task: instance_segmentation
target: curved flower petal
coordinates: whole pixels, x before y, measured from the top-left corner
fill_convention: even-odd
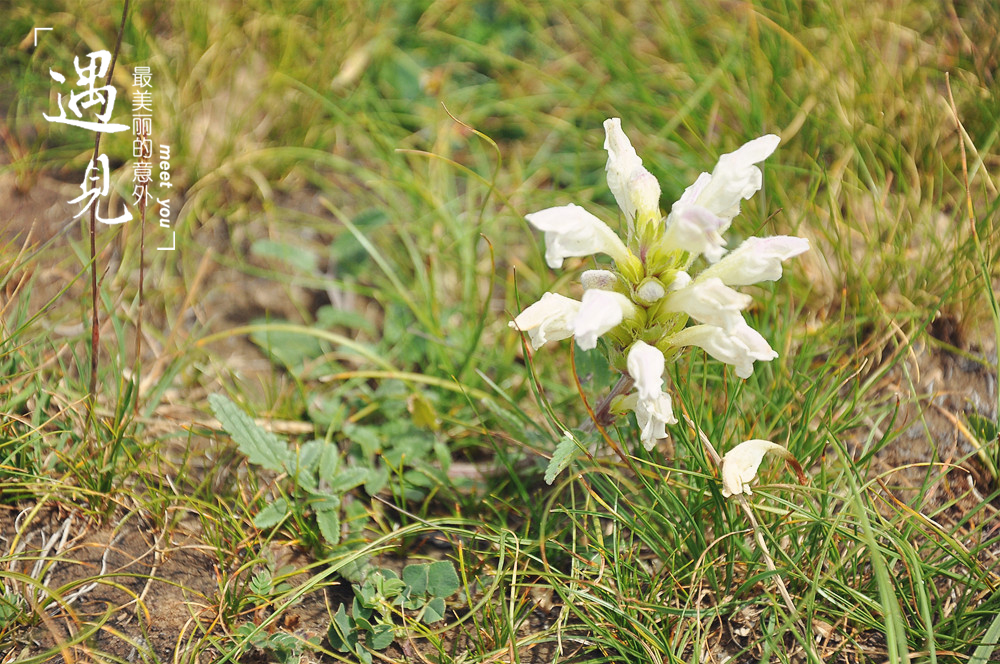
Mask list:
[[[726,226],[739,212],[740,202],[753,196],[762,186],[762,173],[756,165],[772,154],[781,140],[777,135],[769,134],[750,141],[733,152],[722,155],[710,175],[702,173],[693,185],[686,190],[679,201],[703,207],[726,221]]]
[[[621,119],[612,117],[604,122],[606,136],[604,146],[608,153],[608,159],[606,167],[608,185],[626,218],[631,234],[637,214],[657,214],[661,188],[655,178],[642,165],[642,160],[637,154],[626,135],[621,128]]]
[[[743,442],[727,452],[723,457],[721,470],[723,487],[722,492],[723,497],[741,494],[752,495],[751,484],[755,480],[757,472],[765,454],[772,451],[776,451],[787,457],[792,455],[783,447],[767,440],[754,439]]]
[[[720,327],[727,332],[733,332],[741,323],[745,324],[741,311],[751,304],[752,298],[748,295],[740,293],[725,285],[722,280],[712,277],[705,279],[699,274],[699,278],[687,286],[671,292],[664,304],[666,310],[686,313],[700,322]]]
[[[688,186],[682,194],[675,205],[680,204],[695,205],[701,193],[708,185],[712,177],[710,173],[702,172],[695,181],[695,182]]]
[[[613,291],[597,290],[587,290],[583,295],[580,308],[573,322],[573,329],[576,340],[581,349],[588,350],[595,348],[598,337],[609,331],[621,323],[625,316],[635,312],[635,305],[625,296]]]
[[[541,347],[550,340],[556,341],[568,338],[573,335],[572,323],[580,308],[581,303],[570,298],[547,291],[539,300],[528,307],[523,311],[512,321],[508,323],[509,327],[529,333],[532,347],[536,349]]]
[[[623,242],[604,222],[581,207],[573,204],[544,209],[544,210],[524,216],[534,227],[544,232],[546,244],[546,261],[551,268],[559,268],[565,258],[591,255],[595,253],[604,253],[609,255],[617,262],[627,261],[629,253]]]
[[[651,449],[658,440],[666,437],[666,425],[678,422],[672,412],[672,401],[670,395],[662,391],[665,358],[660,350],[642,341],[636,341],[629,350],[627,358],[627,368],[636,385],[637,395],[632,397],[635,401],[633,406],[639,426],[641,439],[646,449]]]
[[[640,431],[640,437],[646,450],[651,450],[657,441],[667,437],[666,424],[676,424],[677,420],[672,411],[672,401],[669,394],[662,392],[657,398],[649,401],[638,399],[635,406],[635,412]]]
[[[627,360],[627,367],[629,374],[635,382],[640,401],[651,401],[658,398],[662,392],[663,374],[665,366],[665,359],[661,351],[654,347],[641,341],[636,341],[628,351]]]
[[[668,290],[672,292],[688,286],[692,281],[692,279],[688,273],[682,270],[680,270],[675,274],[673,279],[669,285]]]
[[[662,241],[670,248],[683,249],[695,256],[704,255],[711,262],[717,262],[725,253],[726,240],[720,234],[730,223],[703,207],[678,201],[673,207],[667,218],[666,227]]]
[[[734,366],[738,376],[745,379],[753,374],[753,364],[754,360],[769,361],[779,356],[760,334],[743,322],[730,332],[714,325],[697,325],[683,329],[668,340],[672,345],[679,346],[691,345],[700,347],[717,360]]]
[[[780,278],[782,274],[781,262],[803,253],[809,249],[809,243],[806,239],[793,236],[773,236],[765,238],[749,237],[738,247],[715,264],[708,267],[701,273],[700,277],[716,277],[729,286],[738,286],[754,284],[763,281],[774,281]]]

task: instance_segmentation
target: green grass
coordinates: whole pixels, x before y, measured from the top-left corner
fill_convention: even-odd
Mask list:
[[[294,661],[307,650],[323,661],[347,661],[322,636],[363,565],[428,555],[427,538],[442,539],[464,585],[444,622],[426,625],[401,611],[393,618],[431,662],[558,661],[693,662],[733,655],[740,661],[852,661],[987,662],[998,655],[997,395],[967,396],[950,435],[970,443],[948,458],[884,456],[936,433],[934,397],[953,388],[944,374],[927,393],[932,358],[956,352],[968,370],[996,374],[998,157],[997,10],[985,0],[946,9],[929,0],[855,9],[841,3],[628,3],[618,10],[594,3],[257,2],[133,6],[119,63],[117,121],[126,116],[131,67],[148,64],[154,76],[154,141],[171,146],[176,252],[154,251],[168,236],[151,224],[141,253],[138,222],[99,229],[100,387],[92,424],[85,409],[90,361],[89,239],[82,223],[46,241],[26,238],[27,222],[75,215],[61,193],[2,212],[21,233],[0,242],[0,483],[9,526],[0,553],[0,652],[29,660],[102,658],[99,636],[117,628],[111,614],[80,616],[66,598],[78,588],[29,571],[55,569],[75,550],[44,545],[47,509],[74,514],[95,528],[142,516],[163,541],[190,541],[213,562],[188,607],[190,622],[172,637],[179,661]],[[529,354],[506,322],[547,290],[579,296],[574,270],[551,271],[523,214],[574,201],[614,224],[619,214],[605,181],[602,121],[617,116],[662,188],[664,209],[722,154],[763,133],[780,133],[783,142],[765,166],[765,188],[746,205],[728,235],[730,248],[749,235],[796,234],[811,239],[812,251],[787,263],[781,282],[753,289],[752,323],[781,355],[744,382],[702,353],[688,353],[668,371],[673,398],[722,452],[747,438],[769,438],[790,448],[810,476],[806,486],[772,460],[750,502],[778,571],[770,572],[745,514],[727,499],[694,431],[672,426],[672,450],[641,451],[633,424],[621,417],[606,433],[633,456],[612,457],[587,422],[567,341]],[[77,187],[92,151],[91,135],[44,122],[55,101],[48,68],[72,72],[72,57],[113,44],[121,3],[78,6],[52,1],[12,10],[4,35],[4,141],[3,182],[14,198],[61,182]],[[208,396],[224,395],[252,417],[272,423],[293,460],[263,464],[213,421]],[[336,449],[338,468],[367,473],[361,485],[326,493],[303,477],[303,450]],[[588,404],[595,407],[614,382],[598,359],[576,350],[575,369]],[[564,429],[602,453],[581,454],[548,486],[542,477]],[[105,137],[119,193],[129,193],[131,136]],[[286,618],[325,592],[319,637],[296,636]],[[34,26],[53,26],[36,49],[15,47]],[[85,577],[108,589],[124,581],[94,568]],[[342,523],[343,542],[318,525],[323,512]],[[260,518],[278,500],[299,501],[279,519]],[[965,160],[946,88],[947,73],[964,133]],[[414,661],[401,644],[382,653],[391,661]],[[162,659],[150,642],[135,643],[143,658]],[[778,591],[779,577],[795,602],[791,615]],[[275,561],[290,550],[301,553],[294,566]],[[73,637],[55,637],[63,622],[74,625]],[[144,292],[137,291],[140,257],[145,261]]]

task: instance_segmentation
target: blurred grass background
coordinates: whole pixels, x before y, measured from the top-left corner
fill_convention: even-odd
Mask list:
[[[5,501],[22,500],[50,491],[110,514],[125,495],[142,505],[189,501],[206,511],[221,559],[253,537],[245,524],[267,492],[233,488],[246,471],[203,428],[207,394],[224,392],[262,418],[298,424],[347,448],[361,426],[386,439],[405,437],[438,465],[413,462],[392,501],[420,517],[481,513],[489,531],[516,533],[544,561],[536,528],[557,495],[536,485],[554,441],[545,411],[574,427],[586,419],[562,348],[537,354],[531,364],[546,396],[536,400],[520,341],[505,324],[547,289],[574,295],[573,273],[549,271],[524,213],[575,201],[613,223],[619,213],[604,180],[603,119],[617,116],[663,190],[663,210],[718,156],[763,133],[778,133],[783,143],[765,167],[765,187],[733,224],[730,247],[748,235],[790,233],[809,238],[814,250],[789,265],[781,283],[756,290],[755,324],[782,356],[742,386],[699,357],[676,369],[678,397],[706,428],[724,448],[744,437],[775,436],[799,454],[824,496],[789,557],[806,611],[859,649],[867,629],[885,633],[884,619],[861,616],[853,601],[891,615],[877,578],[857,565],[838,592],[824,590],[821,559],[843,556],[835,496],[851,485],[848,459],[866,459],[900,433],[893,398],[929,409],[919,378],[925,348],[957,352],[994,377],[998,181],[1000,10],[992,1],[808,2],[195,2],[133,3],[115,78],[120,96],[113,120],[126,123],[132,67],[150,66],[153,78],[153,140],[171,148],[173,252],[152,251],[168,239],[157,226],[147,227],[143,300],[138,300],[139,224],[99,229],[103,316],[101,434],[83,435],[88,343],[85,235],[70,205],[92,151],[92,135],[45,122],[56,101],[48,70],[71,71],[73,57],[113,46],[122,4],[45,1],[6,9],[3,77],[3,316]],[[901,591],[911,651],[934,653],[934,633],[958,662],[984,637],[997,583],[987,574],[970,594],[988,602],[959,618],[947,610],[947,583],[929,597]],[[683,621],[644,629],[649,653],[608,626],[616,621],[597,610],[574,619],[590,624],[603,657],[684,657],[708,650],[717,629]],[[665,499],[649,484],[650,504],[630,493],[634,513],[622,525],[652,547],[674,541],[655,510],[707,531],[733,530],[728,521]],[[965,428],[979,429],[984,495],[996,500],[996,379]],[[946,562],[916,544],[898,559],[930,578],[957,576],[970,559]],[[450,461],[517,470],[470,492],[441,470]],[[105,138],[119,196],[131,191],[131,135]],[[687,551],[676,583],[688,593],[703,573],[711,538]],[[741,589],[727,594],[715,577],[717,615],[737,615],[756,576],[740,571]],[[607,385],[593,358],[576,358],[591,404]],[[906,510],[877,523],[878,535],[904,551]],[[988,552],[997,538],[987,499],[970,531]],[[637,567],[615,578],[646,599],[657,595]],[[792,624],[781,616],[765,650],[746,644],[742,654],[765,659]],[[573,539],[600,525],[573,512],[559,527]],[[678,491],[699,492],[711,470],[683,470]],[[731,570],[759,557],[742,543],[724,552]],[[550,588],[579,586],[526,561]],[[782,495],[767,518],[778,523],[796,501]],[[372,515],[384,534],[403,516]],[[135,329],[143,319],[143,355],[135,358]],[[853,438],[888,425],[878,443]],[[682,452],[699,447],[678,431],[677,448]],[[912,501],[917,510],[930,493],[927,483]],[[858,513],[879,515],[874,497]],[[962,132],[948,103],[949,79]],[[32,29],[52,26],[32,47]],[[483,644],[476,654],[483,662],[496,652]]]

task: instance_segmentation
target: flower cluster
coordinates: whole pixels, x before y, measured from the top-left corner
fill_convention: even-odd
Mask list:
[[[599,337],[604,339],[611,364],[634,381],[635,391],[620,397],[615,405],[618,411],[634,410],[644,446],[649,449],[666,436],[666,425],[676,423],[670,395],[663,389],[665,362],[675,359],[684,347],[698,346],[714,358],[731,365],[742,379],[751,376],[755,361],[770,361],[778,356],[763,337],[746,323],[742,313],[752,298],[734,288],[781,278],[782,262],[809,249],[806,239],[791,236],[751,237],[729,252],[723,235],[740,209],[740,204],[762,188],[762,174],[757,165],[773,153],[780,141],[776,135],[764,135],[721,157],[711,173],[702,173],[663,217],[659,209],[660,187],[632,146],[617,117],[606,121],[607,181],[627,224],[625,242],[604,222],[578,205],[568,204],[525,215],[530,224],[544,233],[548,266],[559,269],[566,258],[604,253],[613,259],[613,269],[592,269],[580,274],[585,291],[580,301],[550,292],[519,314],[509,325],[528,334],[533,348],[573,336],[582,350],[595,348]],[[693,266],[708,263],[695,274]]]

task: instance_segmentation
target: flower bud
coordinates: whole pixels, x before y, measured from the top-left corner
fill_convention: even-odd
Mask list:
[[[613,290],[618,281],[618,277],[615,273],[608,270],[595,269],[584,271],[581,275],[580,280],[585,290],[597,289],[600,290]]]
[[[654,278],[646,278],[640,284],[636,290],[636,299],[642,304],[648,306],[653,304],[663,298],[666,293],[665,289],[660,281]]]

